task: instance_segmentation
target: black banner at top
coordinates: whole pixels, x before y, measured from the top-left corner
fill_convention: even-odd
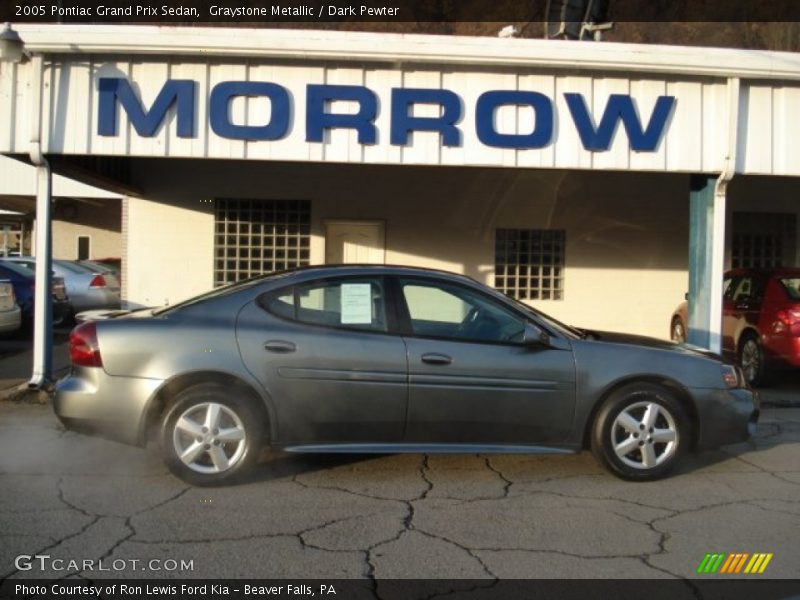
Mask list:
[[[669,22],[737,22],[800,21],[800,1],[792,0],[494,0],[1,0],[0,5],[0,21],[55,23],[132,23],[200,25],[206,23],[235,25],[251,23],[364,23],[419,22],[442,23],[471,22],[537,23],[558,21]]]

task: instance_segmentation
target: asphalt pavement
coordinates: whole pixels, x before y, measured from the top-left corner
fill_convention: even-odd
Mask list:
[[[796,373],[783,375],[760,393],[767,407],[755,440],[694,456],[673,478],[639,485],[618,480],[601,469],[588,452],[574,456],[333,456],[265,455],[256,475],[247,484],[217,489],[190,488],[164,469],[156,445],[143,450],[62,430],[49,405],[0,402],[0,577],[65,577],[79,573],[85,577],[412,578],[691,578],[707,552],[773,552],[768,577],[800,578],[800,398]],[[0,340],[0,398],[29,380],[32,357],[29,339]],[[69,366],[65,332],[56,332],[53,362],[58,375]],[[19,570],[14,563],[18,555],[46,555],[66,562]]]
[[[800,566],[800,408],[764,409],[759,432],[754,440],[693,456],[676,475],[658,482],[639,484],[621,481],[602,470],[589,453],[572,456],[397,455],[372,457],[267,455],[252,481],[238,486],[210,489],[189,487],[165,471],[155,446],[142,450],[62,430],[48,405],[0,402],[0,577],[64,577],[80,572],[86,577],[417,578],[691,578],[707,552],[774,553],[764,577],[799,578]],[[22,571],[14,567],[16,556],[39,554],[66,561]],[[97,572],[99,563],[112,570]],[[93,569],[81,570],[86,559]]]

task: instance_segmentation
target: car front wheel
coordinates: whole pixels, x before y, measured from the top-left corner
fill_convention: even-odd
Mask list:
[[[613,473],[621,478],[636,481],[649,481],[663,477],[679,463],[689,444],[689,425],[687,415],[671,391],[660,386],[644,382],[627,385],[613,392],[602,405],[593,424],[591,439],[592,451],[601,463]]]
[[[215,384],[201,384],[187,389],[178,394],[162,421],[161,444],[165,462],[171,471],[180,478],[194,485],[217,485],[230,483],[242,477],[254,467],[261,445],[262,429],[248,402],[232,395],[231,390]]]

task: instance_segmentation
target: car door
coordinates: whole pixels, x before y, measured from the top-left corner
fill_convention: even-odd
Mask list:
[[[724,309],[724,319],[728,319],[725,328],[731,332],[731,346],[728,351],[735,352],[742,333],[745,329],[752,329],[757,330],[763,297],[764,282],[762,278],[755,274],[743,276],[733,283],[733,291],[730,297],[730,301]]]
[[[243,309],[237,321],[237,336],[245,366],[261,383],[271,398],[277,418],[278,442],[282,444],[396,442],[401,441],[407,405],[407,365],[405,345],[401,337],[390,333],[384,280],[380,277],[350,277],[315,281],[288,287],[263,296]]]
[[[409,377],[409,401],[405,441],[417,443],[543,444],[563,441],[570,432],[575,408],[575,371],[573,357],[568,342],[559,349],[542,345],[523,345],[526,317],[479,290],[458,284],[423,278],[398,278],[396,290],[408,353]]]
[[[723,285],[722,328],[722,349],[726,352],[735,352],[735,344],[736,324],[735,307],[733,299],[734,294],[741,280],[741,277],[729,277],[724,278]]]

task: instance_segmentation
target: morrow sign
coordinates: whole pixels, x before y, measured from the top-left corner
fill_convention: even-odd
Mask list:
[[[209,126],[214,133],[223,138],[251,141],[277,141],[290,132],[293,110],[290,90],[276,83],[263,81],[223,81],[211,88],[208,103]],[[476,102],[474,128],[480,142],[486,146],[510,149],[538,149],[552,143],[556,115],[554,101],[542,93],[524,90],[492,90],[481,93]],[[170,109],[174,106],[177,137],[196,138],[197,81],[171,78],[165,82],[151,106],[145,108],[126,78],[99,78],[98,135],[114,137],[118,135],[119,107],[123,108],[133,128],[142,137],[153,137],[166,119]],[[593,115],[580,93],[563,93],[570,117],[585,150],[608,151],[619,124],[624,126],[632,151],[654,152],[664,134],[676,102],[675,96],[659,96],[647,121],[644,125],[633,98],[625,94],[611,94],[601,115]],[[355,85],[308,84],[306,90],[305,122],[307,142],[323,142],[325,130],[341,128],[356,130],[359,144],[370,145],[377,143],[378,95],[368,87]],[[459,147],[462,143],[463,100],[450,89],[427,88],[392,88],[390,102],[390,144],[406,146],[413,131],[439,132],[442,146]],[[269,121],[257,125],[233,123],[229,110],[232,100],[238,97],[262,98],[270,103]],[[534,118],[532,130],[521,133],[498,132],[495,116],[498,109],[510,106],[532,108]],[[414,105],[434,105],[439,107],[439,116],[414,116]],[[349,113],[333,112],[334,103],[339,101],[355,103],[357,111]]]

